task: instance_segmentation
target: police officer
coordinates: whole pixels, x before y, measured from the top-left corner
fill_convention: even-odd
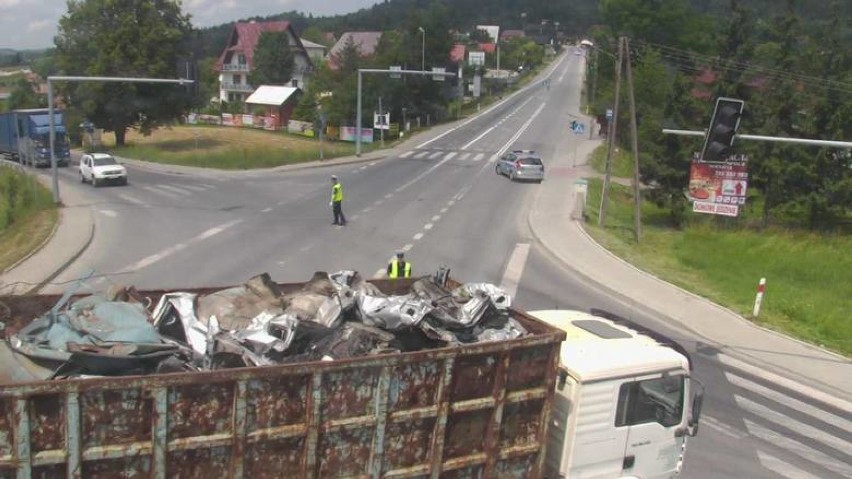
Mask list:
[[[343,192],[342,187],[336,175],[331,176],[332,187],[331,200],[330,205],[333,210],[333,224],[344,226],[346,223],[346,219],[342,211]]]
[[[387,267],[387,274],[390,279],[405,278],[410,278],[411,274],[411,263],[404,260],[404,252],[400,251],[396,253],[396,258],[389,263]]]

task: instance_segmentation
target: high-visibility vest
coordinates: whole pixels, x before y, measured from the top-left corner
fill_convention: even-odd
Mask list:
[[[400,277],[400,261],[395,259],[391,261],[389,276],[392,280]],[[410,278],[411,274],[411,263],[402,260],[402,278]]]
[[[342,185],[339,183],[335,183],[332,188],[332,201],[335,202],[340,202],[343,200],[343,196]]]

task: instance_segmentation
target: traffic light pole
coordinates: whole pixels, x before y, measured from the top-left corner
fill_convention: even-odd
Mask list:
[[[361,133],[362,111],[362,74],[367,73],[374,73],[400,75],[427,75],[447,77],[454,77],[458,74],[449,72],[423,71],[404,70],[364,69],[358,69],[357,83],[356,124],[356,156],[361,156]]]
[[[83,82],[124,82],[147,83],[170,83],[183,85],[195,83],[193,80],[181,79],[146,78],[100,77],[71,76],[48,76],[47,80],[48,92],[49,126],[49,137],[50,161],[52,172],[53,199],[55,204],[61,204],[58,180],[57,161],[55,155],[55,126],[54,113],[53,90],[53,81],[60,81]]]
[[[852,142],[845,141],[825,140],[784,137],[776,137],[760,135],[736,134],[734,138],[742,140],[762,141],[784,143],[799,144],[815,146],[846,148],[852,148]],[[706,131],[685,130],[675,129],[663,129],[661,133],[683,136],[706,136]]]

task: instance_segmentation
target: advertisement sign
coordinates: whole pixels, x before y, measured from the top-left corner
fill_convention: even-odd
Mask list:
[[[706,162],[699,160],[697,154],[693,159],[690,171],[690,180],[687,192],[688,199],[693,202],[693,212],[737,216],[739,207],[745,204],[748,186],[747,157],[740,155],[733,156],[725,162]]]
[[[347,141],[356,142],[356,127],[341,126],[339,130],[340,140],[343,141]],[[373,143],[373,128],[361,128],[361,143]]]

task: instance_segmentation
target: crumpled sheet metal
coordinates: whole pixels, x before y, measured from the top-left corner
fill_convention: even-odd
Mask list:
[[[112,301],[100,296],[94,295],[80,299],[64,311],[50,312],[36,319],[9,339],[9,344],[14,352],[32,359],[53,363],[57,370],[81,371],[96,374],[109,374],[135,368],[144,368],[177,351],[177,346],[165,343],[149,321],[148,313],[142,305],[134,302]]]
[[[188,345],[197,353],[202,355],[206,353],[207,347],[208,326],[196,317],[195,306],[197,294],[178,292],[163,294],[152,312],[153,322],[159,333]]]
[[[488,296],[496,308],[503,310],[509,309],[512,303],[510,295],[506,293],[503,289],[490,283],[466,283],[453,290],[453,297],[459,297],[463,296],[470,297],[474,297],[482,295]]]
[[[357,296],[357,304],[361,321],[368,325],[392,331],[398,330],[407,327],[419,325],[425,316],[433,310],[432,306],[424,300],[407,296],[400,296],[380,297],[361,294]]]

